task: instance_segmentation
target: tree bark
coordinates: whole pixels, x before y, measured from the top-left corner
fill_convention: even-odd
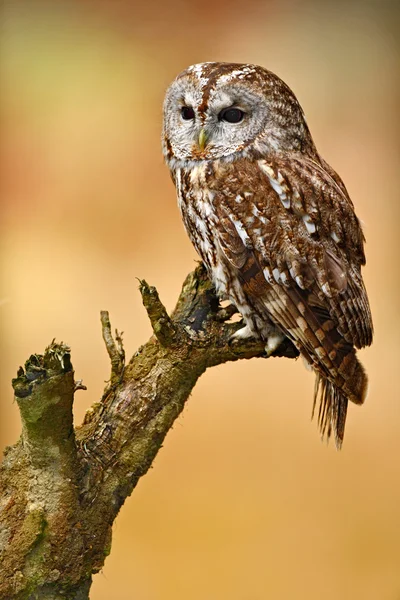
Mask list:
[[[232,334],[244,324],[229,322],[235,308],[222,309],[204,269],[201,264],[185,281],[176,307],[170,318],[159,298],[156,289],[141,280],[140,291],[154,334],[126,364],[121,335],[117,331],[114,340],[107,311],[101,313],[103,336],[111,363],[111,375],[100,401],[92,406],[80,427],[73,428],[72,406],[75,392],[85,387],[75,379],[68,346],[53,341],[42,355],[32,355],[19,370],[13,386],[22,421],[22,436],[15,445],[6,449],[0,473],[0,599],[58,599],[88,600],[92,575],[101,569],[110,550],[112,524],[121,506],[152,463],[167,433],[182,410],[198,378],[208,367],[244,358],[267,357],[261,340],[232,340]],[[299,354],[286,338],[274,355],[292,358]]]

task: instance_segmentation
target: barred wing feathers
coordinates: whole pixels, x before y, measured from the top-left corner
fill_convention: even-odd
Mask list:
[[[214,179],[214,205],[218,224],[216,234],[221,251],[235,272],[246,294],[258,307],[262,305],[267,314],[295,344],[316,373],[315,401],[320,400],[319,421],[322,433],[329,437],[333,431],[338,447],[342,444],[348,399],[358,404],[364,401],[367,388],[367,378],[363,368],[356,357],[354,346],[358,348],[371,344],[373,329],[368,301],[360,270],[365,261],[363,246],[364,239],[360,225],[344,186],[333,170],[304,157],[270,161],[262,160],[251,162],[244,159],[223,167]]]

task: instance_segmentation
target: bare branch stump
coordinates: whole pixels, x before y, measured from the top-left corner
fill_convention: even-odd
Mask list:
[[[154,334],[126,365],[121,334],[112,335],[108,312],[102,311],[101,316],[103,336],[111,363],[111,375],[101,400],[88,411],[82,425],[74,430],[72,412],[73,394],[84,387],[81,381],[75,382],[68,346],[53,341],[43,355],[33,355],[19,371],[13,385],[22,420],[21,440],[6,450],[0,473],[0,598],[5,600],[48,599],[87,600],[93,574],[100,570],[111,547],[111,527],[121,506],[152,463],[167,433],[182,410],[198,378],[208,367],[245,358],[267,357],[261,340],[232,340],[232,334],[243,324],[228,322],[234,311],[230,307],[222,310],[203,267],[199,266],[185,281],[175,311],[169,316],[155,289],[141,280],[140,291]],[[295,358],[298,353],[289,340],[285,340],[274,355]]]

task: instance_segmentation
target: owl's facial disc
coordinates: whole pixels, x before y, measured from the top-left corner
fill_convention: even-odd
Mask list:
[[[261,101],[261,96],[255,93],[245,84],[227,84],[218,86],[206,95],[203,89],[187,77],[176,80],[167,92],[164,107],[164,133],[165,137],[164,150],[167,158],[173,158],[179,160],[206,160],[227,157],[241,152],[263,128],[266,114],[265,105]]]
[[[257,65],[222,63],[202,63],[190,67],[180,74],[167,91],[164,104],[164,153],[167,161],[175,164],[202,160],[225,159],[230,161],[243,156],[264,156],[270,153],[286,151],[313,151],[314,146],[300,106],[293,93],[279,77]]]

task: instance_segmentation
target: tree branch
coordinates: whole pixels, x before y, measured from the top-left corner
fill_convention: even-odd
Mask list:
[[[108,311],[101,311],[100,316],[101,316],[102,332],[103,339],[111,362],[111,376],[110,380],[113,385],[120,380],[125,366],[125,354],[122,341],[122,336],[116,329],[116,342],[114,341],[111,330],[111,325]]]
[[[143,303],[145,307],[152,326],[153,331],[161,345],[166,347],[172,345],[176,337],[176,330],[164,306],[160,300],[158,293],[155,287],[150,287],[145,280],[140,280],[140,292],[142,296]]]
[[[79,385],[75,384],[67,346],[53,342],[42,357],[36,355],[30,359],[13,383],[23,422],[22,439],[7,452],[0,476],[0,496],[3,501],[0,522],[4,534],[0,540],[3,564],[0,580],[0,598],[60,598],[87,599],[92,575],[101,568],[111,546],[111,526],[122,504],[151,465],[167,433],[182,410],[197,380],[208,367],[245,358],[266,357],[264,345],[260,340],[232,340],[232,335],[243,324],[229,322],[233,308],[221,309],[204,268],[200,265],[185,281],[175,309],[169,317],[155,289],[141,280],[140,292],[155,335],[140,348],[126,365],[121,336],[117,333],[114,341],[108,313],[103,310],[101,317],[103,336],[111,362],[111,377],[101,400],[88,411],[81,427],[72,429],[72,396]],[[297,351],[289,340],[284,340],[274,356],[297,357]]]

